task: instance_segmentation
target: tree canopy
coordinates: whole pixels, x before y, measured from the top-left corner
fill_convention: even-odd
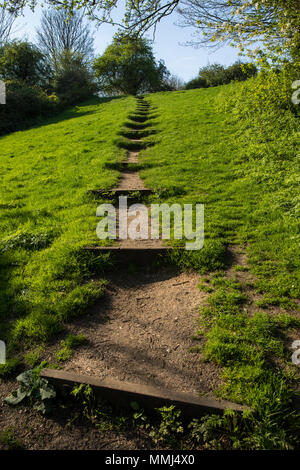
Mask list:
[[[4,80],[16,80],[26,82],[31,85],[42,84],[46,78],[48,74],[47,66],[43,55],[36,46],[26,41],[21,41],[15,40],[0,47],[0,77]]]
[[[264,56],[275,59],[282,58],[299,58],[300,42],[300,10],[299,0],[180,0],[179,11],[182,17],[181,26],[193,26],[197,29],[193,40],[189,44],[198,46],[211,44],[217,46],[226,43],[239,47],[242,52],[247,48],[251,47],[248,51],[249,55],[256,56]]]
[[[165,80],[169,74],[163,62],[156,63],[149,40],[135,36],[116,35],[112,44],[107,47],[103,55],[97,58],[94,63],[94,67],[95,73],[99,80],[100,89],[107,93],[120,93],[136,95],[137,93],[141,93],[153,91],[158,91],[163,88]]]
[[[299,63],[300,49],[300,15],[299,0],[138,0],[126,0],[126,11],[122,23],[115,22],[113,17],[120,0],[50,0],[53,6],[66,10],[71,17],[77,9],[84,9],[86,15],[96,21],[98,25],[104,22],[118,24],[128,33],[136,33],[140,35],[151,28],[156,26],[162,19],[176,11],[180,14],[181,19],[179,24],[195,28],[194,40],[190,44],[200,46],[210,44],[217,46],[228,43],[239,47],[242,52],[247,52],[249,56],[261,57],[266,62],[266,58],[278,62],[292,59],[295,63]],[[15,14],[20,14],[27,4],[33,9],[39,4],[42,4],[42,0],[0,0],[7,9]]]
[[[0,45],[6,43],[10,35],[13,24],[15,20],[15,16],[11,14],[6,10],[2,7],[2,9],[0,6]]]
[[[82,59],[87,62],[93,57],[93,44],[94,40],[89,26],[85,21],[84,12],[75,11],[72,17],[68,18],[68,13],[64,10],[59,10],[51,9],[43,11],[40,25],[37,30],[38,45],[43,52],[48,58],[55,71],[57,67],[60,55],[66,51],[81,54]]]

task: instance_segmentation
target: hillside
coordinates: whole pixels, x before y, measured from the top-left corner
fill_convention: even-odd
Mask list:
[[[187,204],[203,203],[205,207],[205,247],[198,252],[184,253],[175,250],[170,262],[179,270],[196,272],[199,277],[199,289],[205,298],[194,333],[199,360],[213,365],[222,371],[221,382],[215,391],[216,396],[252,407],[256,414],[238,418],[238,425],[233,430],[230,413],[220,422],[206,418],[206,427],[216,433],[222,445],[228,448],[286,448],[297,445],[296,422],[292,406],[298,373],[291,361],[291,345],[299,333],[299,229],[297,219],[299,215],[299,124],[297,115],[287,108],[280,119],[267,110],[265,114],[253,106],[252,114],[241,106],[241,96],[256,83],[250,80],[247,84],[234,84],[215,88],[150,94],[144,98],[152,109],[151,128],[156,132],[145,138],[151,145],[139,153],[140,176],[146,187],[156,190],[148,201]],[[97,203],[86,191],[96,188],[107,190],[115,186],[118,180],[117,164],[124,160],[127,151],[120,148],[119,130],[135,107],[135,98],[125,97],[92,102],[72,109],[43,125],[1,138],[0,255],[1,270],[0,337],[7,341],[10,360],[0,369],[5,376],[23,366],[29,367],[28,357],[38,356],[32,365],[47,357],[47,348],[58,350],[64,326],[77,316],[82,315],[103,295],[110,259],[106,256],[92,257],[81,250],[82,246],[99,244],[95,232]],[[214,436],[206,441],[199,430],[197,445],[214,449]],[[176,447],[171,437],[164,445]],[[134,268],[129,267],[130,277],[135,275]],[[45,348],[37,354],[37,346]]]
[[[125,152],[116,148],[114,141],[118,130],[133,105],[134,100],[130,98],[98,101],[74,108],[37,127],[1,138],[1,160],[0,164],[1,182],[0,208],[1,212],[1,290],[0,297],[1,337],[6,340],[8,335],[13,343],[21,338],[31,341],[47,339],[58,327],[57,317],[64,320],[73,312],[75,304],[77,313],[93,296],[97,297],[102,287],[86,284],[81,287],[86,269],[85,263],[78,253],[78,247],[97,241],[95,230],[95,204],[87,195],[87,191],[95,186],[107,188],[116,183],[118,172],[105,165],[124,158]]]

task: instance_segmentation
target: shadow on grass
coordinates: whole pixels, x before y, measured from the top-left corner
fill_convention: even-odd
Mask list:
[[[71,106],[52,115],[47,117],[37,117],[31,120],[18,123],[16,126],[15,130],[5,134],[0,134],[0,139],[14,133],[15,132],[29,130],[49,125],[84,116],[94,114],[97,110],[85,110],[81,108],[83,108],[99,104],[103,104],[115,100],[128,98],[125,94],[124,96],[108,97],[99,98],[95,97],[87,101]],[[79,107],[81,110],[77,111]]]

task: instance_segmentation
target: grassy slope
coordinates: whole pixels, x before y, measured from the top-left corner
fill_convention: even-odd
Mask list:
[[[287,143],[283,128],[271,132],[267,139],[259,135],[256,122],[246,119],[239,121],[223,106],[234,94],[240,85],[213,89],[154,94],[147,98],[156,109],[158,116],[154,121],[156,145],[142,152],[144,166],[142,173],[148,186],[157,188],[161,201],[188,203],[195,202],[205,203],[205,248],[178,262],[208,271],[225,267],[225,245],[245,243],[251,268],[257,279],[255,286],[265,297],[259,307],[275,304],[294,312],[294,301],[299,293],[297,254],[299,236],[297,230],[297,168],[295,162],[297,140],[296,121],[289,117],[292,130]],[[134,100],[120,99],[99,106],[93,105],[69,112],[55,123],[3,138],[1,142],[4,154],[1,166],[6,188],[1,199],[2,228],[7,236],[2,242],[1,315],[7,321],[0,332],[4,339],[10,330],[12,342],[22,339],[46,339],[60,327],[61,321],[84,311],[89,303],[102,294],[101,283],[86,282],[93,268],[77,249],[85,243],[95,241],[95,203],[89,202],[85,195],[87,188],[112,186],[116,182],[117,172],[105,170],[104,163],[120,159],[123,153],[115,147],[113,141],[128,114],[135,107]],[[255,448],[282,448],[294,442],[294,422],[286,411],[291,395],[289,388],[290,353],[285,349],[280,335],[284,329],[297,324],[291,316],[281,314],[270,316],[267,310],[247,315],[245,285],[226,279],[224,270],[212,277],[209,289],[213,292],[206,308],[201,313],[199,334],[206,335],[205,357],[224,367],[225,386],[221,392],[223,396],[252,405],[259,414],[259,419],[246,418],[242,425],[233,427],[232,421],[207,421],[206,428],[225,433],[235,446]],[[275,357],[280,361],[280,367],[274,368],[270,361]]]
[[[170,202],[193,203],[205,203],[205,248],[179,263],[198,267],[203,272],[225,266],[224,251],[219,246],[241,245],[247,252],[250,268],[256,280],[243,282],[226,278],[226,271],[219,271],[211,278],[204,279],[208,284],[200,286],[212,293],[205,308],[200,313],[198,335],[204,335],[206,339],[203,355],[205,359],[215,361],[224,368],[224,385],[219,392],[223,397],[249,404],[256,410],[256,417],[245,418],[236,428],[230,417],[220,421],[208,420],[206,424],[212,431],[212,447],[217,435],[238,448],[288,448],[296,444],[296,429],[300,421],[291,408],[292,389],[291,385],[295,384],[295,368],[291,362],[291,340],[286,341],[284,333],[299,328],[297,301],[300,293],[299,274],[299,226],[297,220],[299,213],[298,183],[299,179],[299,123],[291,111],[282,112],[280,122],[270,124],[271,119],[276,120],[267,109],[265,115],[247,114],[240,120],[235,104],[244,102],[239,83],[228,86],[205,90],[196,90],[154,94],[148,99],[157,109],[158,116],[155,126],[157,130],[156,145],[143,151],[142,160],[145,165],[142,175],[149,187],[169,189],[169,196],[164,198]],[[262,298],[252,306],[256,291]],[[269,311],[268,307],[276,305],[282,309]],[[227,104],[231,99],[235,105],[230,108]],[[248,268],[236,266],[236,270]],[[249,288],[252,293],[250,299],[248,295]]]
[[[141,175],[149,187],[170,189],[175,192],[185,191],[185,196],[176,196],[170,199],[185,203],[205,203],[205,237],[208,245],[210,240],[219,240],[226,244],[241,243],[248,243],[248,254],[254,271],[259,277],[258,285],[261,291],[266,293],[270,303],[292,306],[291,299],[300,296],[299,275],[299,236],[297,214],[299,215],[298,181],[299,175],[299,161],[295,160],[299,138],[299,132],[291,136],[291,149],[287,149],[287,141],[279,140],[275,132],[269,135],[269,142],[260,141],[254,122],[240,121],[236,120],[222,109],[222,100],[227,100],[238,85],[230,87],[221,87],[204,90],[196,90],[154,94],[149,99],[156,106],[159,115],[155,126],[158,131],[155,146],[143,151],[143,162],[150,167],[144,170]],[[274,155],[267,157],[271,147]],[[275,160],[279,154],[281,160]]]
[[[86,196],[86,191],[97,187],[108,188],[116,182],[119,173],[105,167],[105,163],[118,161],[126,151],[118,150],[113,142],[120,127],[135,104],[131,97],[109,100],[97,100],[69,110],[40,126],[1,138],[0,174],[1,178],[0,208],[1,222],[0,264],[1,268],[0,283],[1,292],[0,297],[1,339],[11,339],[10,344],[26,337],[33,340],[46,338],[58,329],[61,321],[82,311],[91,300],[102,293],[101,287],[86,283],[82,285],[89,268],[88,260],[83,259],[78,249],[82,245],[97,241],[95,230],[97,221],[95,216],[96,204]]]

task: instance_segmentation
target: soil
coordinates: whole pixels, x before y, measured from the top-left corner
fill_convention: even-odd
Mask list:
[[[110,280],[106,297],[97,303],[90,314],[70,326],[69,331],[74,334],[83,334],[88,340],[87,346],[80,348],[64,366],[64,370],[90,375],[95,375],[103,379],[107,377],[121,381],[151,385],[177,391],[198,393],[211,395],[220,383],[218,368],[211,364],[203,362],[198,351],[191,351],[190,347],[201,346],[201,341],[191,339],[197,330],[197,322],[199,308],[207,296],[198,289],[199,276],[195,274],[179,274],[165,267],[161,272],[149,273],[142,272],[130,274],[121,271]]]
[[[132,240],[131,238],[123,239],[118,240],[118,245],[122,248],[157,248],[162,247],[163,243],[161,239],[153,240],[148,236],[151,232],[151,225],[150,212],[148,207],[148,234],[146,239],[136,239]],[[136,171],[131,169],[122,171],[120,180],[116,189],[121,190],[119,189],[136,190],[145,189],[145,186],[139,175],[138,170]],[[138,164],[138,156],[139,152],[128,151],[127,163],[133,163]],[[128,226],[139,214],[135,214],[132,216],[128,215]],[[117,210],[117,233],[119,233],[119,210]],[[130,207],[130,203],[128,203],[128,207]],[[137,226],[137,231],[140,230]]]
[[[4,430],[10,430],[24,449],[29,450],[149,450],[159,448],[145,433],[127,430],[123,432],[118,429],[108,429],[102,430],[97,427],[91,422],[83,418],[73,419],[78,410],[76,408],[72,410],[64,410],[60,408],[55,412],[49,416],[45,417],[28,407],[20,407],[14,408],[3,404],[3,399],[11,393],[16,387],[15,379],[10,381],[0,381],[0,451],[8,448],[1,440],[1,435]]]

